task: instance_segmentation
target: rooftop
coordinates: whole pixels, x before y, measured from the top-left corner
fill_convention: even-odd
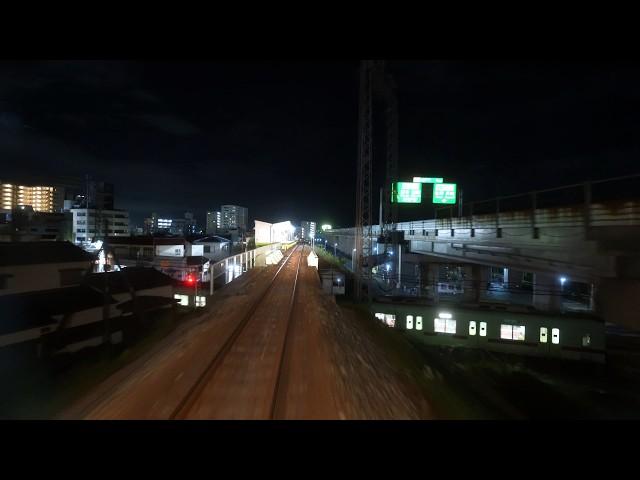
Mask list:
[[[96,258],[93,255],[76,246],[69,242],[47,241],[29,241],[27,242],[0,242],[0,266],[11,266],[79,262],[90,262]]]
[[[116,294],[128,292],[130,286],[136,291],[171,285],[173,285],[173,280],[168,276],[151,267],[127,267],[120,271],[90,274],[86,276],[86,283],[90,286],[100,291],[104,291],[105,281],[105,274],[109,283],[110,293]]]
[[[158,245],[177,245],[186,243],[184,237],[165,237],[143,236],[135,236],[133,237],[109,237],[108,240],[109,245],[151,245],[149,246]]]

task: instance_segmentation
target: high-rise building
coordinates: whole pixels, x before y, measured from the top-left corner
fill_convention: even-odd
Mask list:
[[[207,212],[206,223],[206,234],[211,235],[215,234],[222,228],[221,211],[214,211],[212,212]]]
[[[9,212],[20,206],[31,206],[35,212],[41,212],[52,213],[56,211],[54,200],[56,187],[51,185],[47,186],[41,185],[36,186],[28,185],[21,185],[10,183],[0,182],[0,208],[5,211]]]
[[[301,229],[301,239],[306,240],[310,240],[315,238],[316,230],[316,222],[308,221],[302,221],[300,229]]]
[[[71,209],[73,216],[72,230],[74,243],[84,243],[93,242],[97,240],[102,240],[107,236],[129,236],[129,215],[127,211],[121,210],[104,210],[80,208]]]
[[[151,223],[152,227],[150,233],[168,233],[174,235],[182,235],[186,236],[198,233],[197,224],[195,217],[192,212],[186,212],[183,218],[168,218],[170,217],[159,218],[154,212],[151,218],[144,220],[146,224]]]
[[[65,196],[65,206],[69,208],[91,208],[101,210],[114,210],[114,188],[113,184],[101,181],[87,180],[83,185],[79,185],[67,188]]]
[[[233,205],[221,205],[221,217],[222,229],[237,229],[243,231],[247,231],[248,221],[248,209],[244,207]]]

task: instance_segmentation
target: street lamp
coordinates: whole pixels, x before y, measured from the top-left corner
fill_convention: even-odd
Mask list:
[[[334,243],[334,256],[337,256],[337,243]]]

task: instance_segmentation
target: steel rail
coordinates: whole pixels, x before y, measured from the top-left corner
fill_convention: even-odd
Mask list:
[[[258,298],[252,305],[215,355],[173,411],[169,417],[170,420],[181,419],[185,419],[189,412],[207,384],[213,374],[222,363],[222,362],[244,330],[247,325],[255,313],[275,284],[275,282],[283,268],[287,265],[297,248],[294,248],[277,270],[268,285]]]

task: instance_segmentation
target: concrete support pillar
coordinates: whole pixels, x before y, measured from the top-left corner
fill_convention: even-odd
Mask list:
[[[479,303],[484,297],[483,293],[486,289],[489,278],[489,268],[481,265],[466,265],[462,268],[464,269],[463,298],[465,303]]]
[[[524,272],[523,271],[512,269],[514,268],[509,268],[508,271],[508,283],[515,285],[520,285],[522,284],[523,276]]]
[[[562,311],[562,294],[561,285],[558,276],[553,274],[534,273],[533,300],[533,306],[537,309],[543,311]]]
[[[627,279],[601,278],[595,285],[595,313],[607,322],[616,324],[634,330],[640,331],[640,316],[638,313],[640,310],[640,280],[636,279]]]
[[[435,303],[438,303],[438,291],[437,286],[439,279],[439,272],[440,264],[436,263],[429,263],[427,266],[427,274],[426,283],[429,287],[430,295]]]

